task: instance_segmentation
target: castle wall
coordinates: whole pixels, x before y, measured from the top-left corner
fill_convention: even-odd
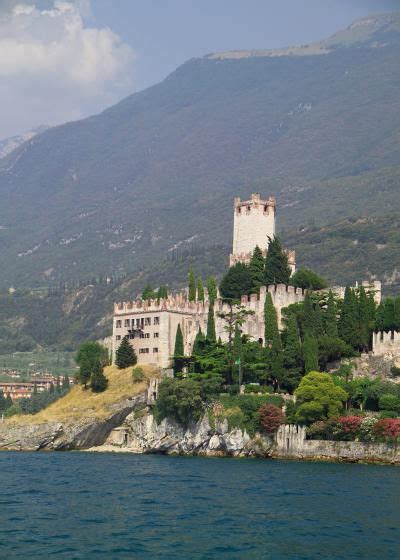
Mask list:
[[[373,333],[373,352],[374,356],[378,356],[391,355],[394,357],[400,356],[400,332],[393,331],[389,332],[383,332]]]

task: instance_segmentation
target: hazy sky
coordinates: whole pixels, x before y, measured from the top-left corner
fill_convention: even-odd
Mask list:
[[[281,47],[286,45],[308,43],[328,36],[348,25],[355,19],[369,14],[400,9],[400,0],[0,0],[0,139],[44,124],[54,124],[79,118],[99,111],[125,96],[160,80],[185,60],[211,52],[225,50]]]

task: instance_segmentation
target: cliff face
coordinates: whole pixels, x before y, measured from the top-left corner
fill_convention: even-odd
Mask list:
[[[216,420],[215,426],[211,426],[206,414],[198,423],[191,425],[186,429],[169,419],[164,419],[159,425],[152,414],[146,414],[139,418],[133,412],[126,419],[122,426],[111,432],[105,443],[107,450],[119,449],[139,453],[155,453],[201,455],[212,456],[268,456],[273,446],[273,441],[266,437],[251,439],[247,432],[236,428],[230,430],[226,420],[220,421]]]

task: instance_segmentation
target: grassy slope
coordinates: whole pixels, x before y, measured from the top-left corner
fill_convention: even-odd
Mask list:
[[[84,390],[81,386],[75,385],[68,394],[51,405],[47,408],[34,415],[15,416],[5,421],[13,425],[24,425],[37,424],[51,422],[72,422],[87,419],[99,420],[107,418],[110,414],[112,410],[112,405],[139,394],[145,391],[147,386],[146,381],[134,384],[132,381],[132,368],[128,368],[124,370],[118,370],[115,366],[111,366],[105,369],[105,374],[109,381],[109,386],[105,392],[97,394],[93,393],[89,390]],[[157,375],[157,371],[153,368],[149,367],[143,367],[146,377],[153,377]]]

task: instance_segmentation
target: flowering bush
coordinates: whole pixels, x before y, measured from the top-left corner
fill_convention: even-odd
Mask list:
[[[400,418],[390,419],[392,418],[385,418],[377,421],[374,427],[374,432],[377,437],[382,438],[386,440],[391,441],[396,443],[400,436]]]
[[[343,416],[338,419],[339,428],[342,436],[344,436],[344,439],[354,439],[358,436],[360,427],[363,419],[358,416]]]
[[[259,413],[260,424],[263,430],[268,434],[272,434],[278,430],[279,426],[285,422],[285,416],[280,407],[270,404],[266,404],[260,408]]]
[[[378,420],[374,417],[364,417],[361,422],[359,429],[359,437],[361,441],[368,442],[372,441],[374,438],[374,427]]]

